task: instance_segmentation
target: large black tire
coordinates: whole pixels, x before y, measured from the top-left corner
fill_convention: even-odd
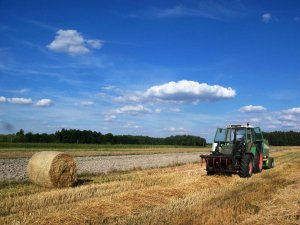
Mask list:
[[[216,174],[216,172],[214,171],[207,171],[207,176],[212,176]]]
[[[262,153],[258,153],[257,151],[254,159],[253,172],[254,173],[258,173],[262,172],[263,166],[263,157]]]
[[[242,156],[241,163],[241,164],[239,172],[240,177],[251,177],[253,172],[253,156],[249,154],[245,154]]]

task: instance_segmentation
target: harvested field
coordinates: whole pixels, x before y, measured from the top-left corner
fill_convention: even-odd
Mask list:
[[[126,172],[116,172],[105,175],[97,175],[81,176],[79,185],[75,188],[53,189],[42,188],[29,183],[13,184],[2,184],[0,196],[0,224],[299,224],[300,220],[300,148],[290,148],[283,151],[277,151],[273,153],[276,161],[276,168],[266,170],[247,179],[243,179],[236,175],[228,176],[205,176],[204,165],[201,169],[198,164],[188,164],[163,168]]]

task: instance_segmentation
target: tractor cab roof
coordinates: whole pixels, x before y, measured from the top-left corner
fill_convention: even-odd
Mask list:
[[[234,124],[230,124],[232,125],[227,125],[227,128],[254,128],[254,127],[248,124],[244,125]]]

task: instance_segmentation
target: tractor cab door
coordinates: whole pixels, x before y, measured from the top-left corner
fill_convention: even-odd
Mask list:
[[[226,141],[227,131],[226,129],[222,128],[218,128],[215,135],[214,142],[224,142]]]
[[[226,140],[227,130],[223,128],[218,128],[215,135],[214,141],[212,145],[212,150],[210,151],[215,152],[218,145],[225,142]]]

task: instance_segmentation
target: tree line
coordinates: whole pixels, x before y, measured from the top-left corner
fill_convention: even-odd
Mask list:
[[[277,146],[300,146],[300,132],[290,131],[285,132],[283,131],[276,131],[272,132],[263,132],[263,134],[264,138],[268,140],[270,145]]]
[[[180,135],[172,136],[164,138],[157,138],[146,136],[122,135],[114,135],[110,133],[104,134],[100,132],[92,131],[88,130],[64,129],[51,134],[43,133],[42,134],[29,132],[25,133],[23,129],[22,129],[15,134],[0,135],[0,142],[27,143],[66,143],[89,144],[120,144],[155,145],[167,145],[190,146],[206,146],[206,140],[200,136],[184,135]]]
[[[167,145],[190,146],[206,146],[207,143],[205,139],[199,136],[185,135],[180,135],[172,136],[164,138],[157,138],[146,136],[122,135],[114,135],[110,133],[104,134],[100,132],[92,131],[88,130],[64,129],[51,134],[43,133],[42,134],[29,132],[25,133],[23,129],[14,134],[0,135],[0,142],[27,143],[67,143],[90,144],[120,144],[155,145]],[[277,146],[300,146],[300,132],[290,131],[275,131],[273,132],[263,132],[264,138],[268,140],[270,145]]]

